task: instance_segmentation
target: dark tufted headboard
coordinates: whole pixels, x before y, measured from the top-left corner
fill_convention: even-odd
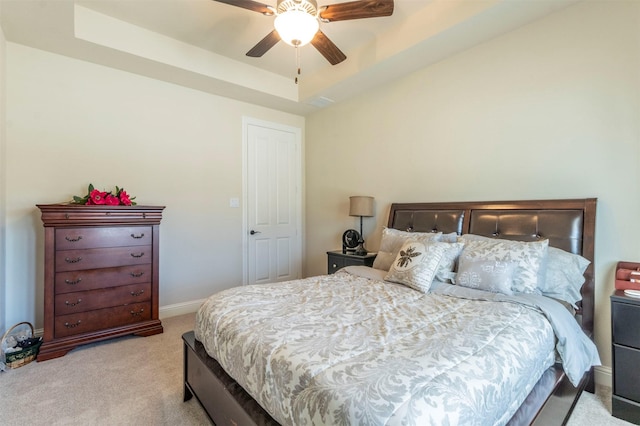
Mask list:
[[[578,303],[579,308],[578,315],[583,329],[589,336],[593,337],[594,303],[594,251],[596,198],[582,199],[481,202],[405,203],[395,203],[391,205],[387,227],[418,232],[436,232],[464,234],[469,233],[497,238],[524,241],[534,241],[540,239],[549,239],[549,245],[580,255],[592,261],[585,273],[585,282],[581,288],[582,301]]]

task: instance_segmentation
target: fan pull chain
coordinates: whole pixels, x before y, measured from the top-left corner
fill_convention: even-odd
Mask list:
[[[297,75],[295,78],[295,84],[298,84],[298,76],[302,75],[301,74],[300,57],[300,51],[298,46],[295,46],[296,55],[296,59]]]

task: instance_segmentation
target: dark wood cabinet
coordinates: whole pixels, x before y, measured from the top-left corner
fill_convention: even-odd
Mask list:
[[[640,368],[640,320],[640,299],[626,296],[622,290],[616,290],[611,297],[612,328],[613,376],[612,415],[635,424],[640,424]]]
[[[353,265],[372,266],[377,253],[369,253],[363,256],[343,252],[339,250],[337,251],[327,251],[328,259],[328,273],[332,274],[344,267]]]
[[[43,342],[38,355],[38,362],[62,356],[79,345],[131,334],[146,336],[164,332],[158,312],[159,262],[159,227],[164,207],[140,206],[92,206],[65,204],[39,205],[45,230],[44,243],[44,326]]]

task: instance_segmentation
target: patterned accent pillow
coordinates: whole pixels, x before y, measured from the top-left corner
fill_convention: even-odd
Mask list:
[[[542,266],[546,259],[549,240],[545,239],[538,241],[526,242],[498,239],[492,239],[484,237],[477,239],[463,235],[458,240],[464,242],[465,246],[460,256],[460,261],[476,259],[509,262],[515,262],[517,266],[513,279],[512,291],[522,293],[535,293],[539,294],[538,283],[542,281],[544,276]]]
[[[437,270],[436,279],[439,281],[447,283],[452,282],[456,274],[455,272],[457,263],[460,255],[464,247],[464,243],[447,243],[447,246]]]
[[[465,287],[509,295],[512,295],[513,277],[517,265],[515,263],[492,260],[470,259],[461,259],[458,271],[455,280],[455,284]]]
[[[548,250],[546,274],[544,281],[539,287],[543,295],[549,297],[562,300],[570,304],[575,308],[576,302],[582,299],[580,292],[582,286],[585,280],[584,273],[591,262],[587,259],[579,255],[575,254],[553,247],[549,247]]]
[[[438,269],[439,264],[447,247],[448,243],[431,242],[424,240],[410,240],[405,242],[400,249],[388,273],[385,278],[385,280],[402,284],[424,293],[428,292]]]
[[[376,257],[373,264],[373,268],[388,271],[396,258],[401,247],[408,239],[425,238],[430,241],[436,241],[441,237],[442,233],[430,233],[408,232],[385,227],[382,232],[382,236],[380,246]]]

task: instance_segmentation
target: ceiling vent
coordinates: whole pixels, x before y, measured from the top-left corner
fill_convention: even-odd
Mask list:
[[[326,97],[324,97],[320,96],[309,101],[306,103],[308,104],[318,108],[323,108],[332,104],[336,102],[335,101]]]

